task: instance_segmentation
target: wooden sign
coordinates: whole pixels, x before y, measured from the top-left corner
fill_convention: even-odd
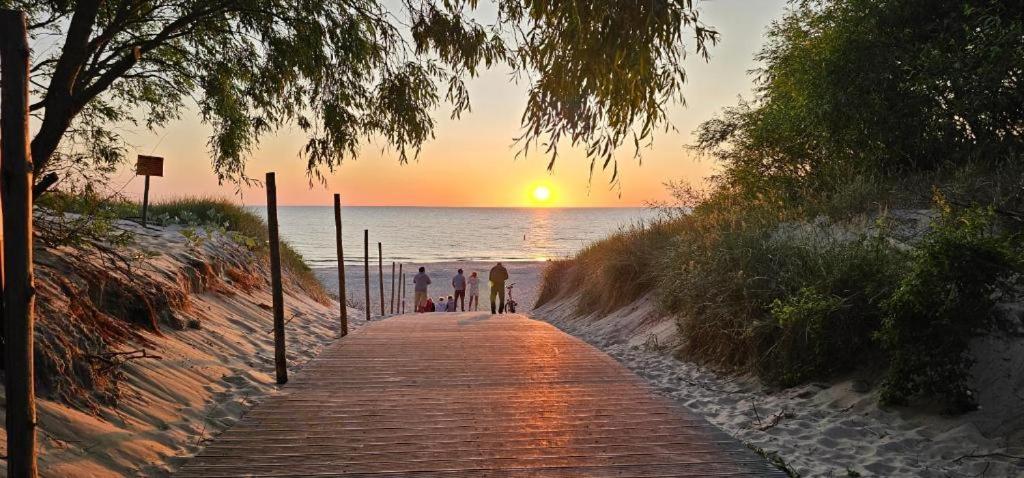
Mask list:
[[[136,175],[163,177],[163,166],[164,158],[155,156],[138,155]]]

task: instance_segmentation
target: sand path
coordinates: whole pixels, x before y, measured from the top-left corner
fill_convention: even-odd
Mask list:
[[[548,324],[519,315],[494,316],[469,312],[404,315],[375,322],[328,347],[277,395],[267,399],[182,468],[178,476],[495,476],[510,477],[617,476],[783,476],[759,457],[706,421],[657,395],[645,382],[604,353]]]

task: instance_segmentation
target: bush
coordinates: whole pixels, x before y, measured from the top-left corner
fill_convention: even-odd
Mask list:
[[[877,361],[877,348],[871,340],[881,321],[881,302],[895,286],[902,254],[888,243],[884,231],[852,234],[824,219],[813,224],[773,221],[762,213],[748,211],[734,221],[676,242],[671,261],[673,266],[663,273],[659,294],[666,309],[677,314],[682,335],[688,344],[683,353],[694,359],[730,368],[754,370],[769,382],[790,385],[817,378],[824,378]]]
[[[972,208],[956,212],[940,196],[937,201],[942,214],[913,254],[909,269],[890,298],[886,301],[883,325],[878,337],[891,357],[883,387],[882,400],[902,405],[915,396],[922,395],[937,398],[957,412],[975,408],[975,395],[967,383],[973,359],[968,354],[969,340],[990,327],[992,311],[996,298],[1013,291],[1013,283],[1022,269],[1018,237],[996,233],[994,215],[990,209]]]

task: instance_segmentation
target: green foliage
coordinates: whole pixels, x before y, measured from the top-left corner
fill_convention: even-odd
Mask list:
[[[849,232],[842,226],[822,219],[809,224],[796,218],[783,222],[770,211],[754,207],[738,209],[707,202],[686,219],[689,224],[674,243],[660,273],[658,292],[663,307],[679,316],[680,329],[688,344],[685,353],[692,358],[728,367],[754,369],[771,382],[789,385],[846,371],[875,359],[871,337],[880,322],[880,302],[894,286],[902,255],[885,240],[884,231]]]
[[[34,113],[42,118],[31,147],[37,171],[109,168],[124,159],[128,149],[119,132],[125,124],[157,129],[180,117],[194,99],[202,120],[214,130],[208,142],[214,170],[222,180],[245,179],[245,158],[264,136],[282,127],[295,126],[309,136],[301,154],[314,178],[356,155],[361,144],[381,137],[399,152],[399,161],[407,162],[434,133],[433,111],[446,102],[455,118],[471,107],[465,80],[499,64],[529,84],[529,97],[522,119],[522,151],[543,145],[553,165],[560,140],[584,147],[594,166],[599,163],[616,178],[614,150],[631,139],[638,148],[657,129],[667,127],[666,103],[679,99],[685,76],[681,61],[688,50],[704,56],[718,34],[701,23],[693,0],[674,0],[661,2],[501,0],[481,9],[478,0],[387,2],[379,0],[219,0],[205,1],[155,0],[142,3],[125,0],[62,2],[0,0],[0,7],[26,11],[32,40],[55,48],[39,48],[33,61]]]
[[[784,18],[773,25],[761,54],[757,95],[699,126],[696,148],[724,165],[705,191],[670,184],[677,202],[688,212],[658,225],[656,230],[618,234],[589,247],[549,276],[579,275],[585,306],[609,311],[653,289],[663,310],[676,315],[688,358],[729,368],[756,372],[769,383],[788,385],[835,376],[862,367],[886,374],[882,398],[896,403],[921,395],[944,401],[961,410],[970,407],[968,340],[987,327],[992,304],[1010,292],[1021,271],[1019,230],[1024,222],[1020,153],[1024,144],[1024,2],[1002,0],[797,0]],[[932,187],[946,192],[933,201],[942,214],[922,240],[921,224],[903,217],[885,218],[888,208],[927,208]],[[878,224],[864,224],[864,217],[882,217]],[[978,202],[987,208],[964,208]]]
[[[825,198],[844,187],[848,178],[871,174],[880,177],[980,163],[994,165],[1016,162],[1024,145],[1024,87],[1024,3],[1005,0],[825,0],[797,2],[792,10],[768,31],[769,40],[758,57],[765,67],[758,71],[758,90],[755,102],[743,102],[699,126],[697,147],[727,164],[720,181],[753,194],[770,192],[795,202],[806,196]]]
[[[939,197],[942,215],[913,253],[909,267],[892,296],[886,301],[884,324],[878,336],[890,356],[890,364],[883,387],[883,399],[892,403],[903,403],[920,394],[939,399],[958,411],[969,410],[975,406],[976,398],[967,385],[972,360],[967,352],[970,339],[990,326],[991,312],[996,299],[1011,292],[1022,271],[1018,237],[996,233],[992,211],[980,208],[954,210]]]

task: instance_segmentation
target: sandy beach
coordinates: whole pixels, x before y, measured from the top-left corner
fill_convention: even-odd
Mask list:
[[[488,308],[487,273],[495,263],[487,262],[436,262],[419,264],[412,263],[406,264],[407,290],[408,301],[412,300],[413,289],[411,279],[420,266],[426,267],[428,274],[431,278],[432,284],[428,291],[431,297],[446,296],[452,294],[451,279],[461,267],[467,277],[473,272],[477,272],[481,280],[480,290],[481,308]],[[513,294],[520,307],[519,311],[526,312],[532,310],[539,292],[540,281],[546,262],[507,262],[503,263],[509,273],[508,284],[515,284]],[[346,265],[346,284],[348,304],[361,308],[364,301],[364,267],[360,265]],[[316,276],[330,293],[337,294],[338,288],[337,268],[314,268]],[[378,267],[376,262],[371,262],[370,269],[371,314],[379,317],[379,296]],[[385,293],[385,307],[390,311],[391,271],[390,261],[384,267]],[[407,304],[407,312],[412,310]]]

